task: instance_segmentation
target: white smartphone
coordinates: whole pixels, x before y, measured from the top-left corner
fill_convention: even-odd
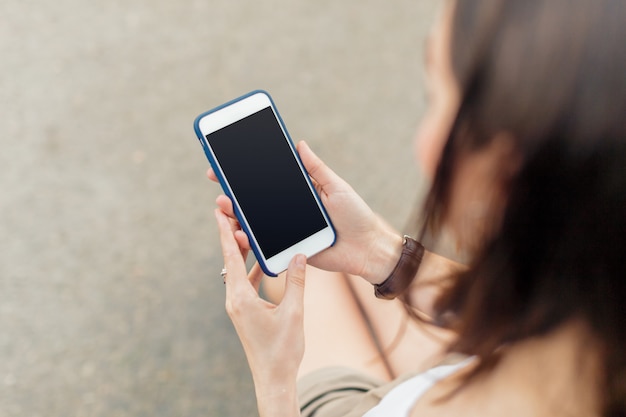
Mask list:
[[[286,269],[291,259],[298,253],[310,257],[333,245],[336,235],[330,220],[303,166],[281,118],[269,94],[258,89],[198,116],[194,124],[196,133],[225,193],[231,198],[239,223],[248,236],[252,249],[265,274],[275,276]]]

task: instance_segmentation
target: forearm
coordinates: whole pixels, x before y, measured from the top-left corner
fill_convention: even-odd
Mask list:
[[[401,255],[403,242],[403,236],[383,220],[379,218],[379,229],[367,252],[366,263],[360,276],[372,284],[378,284],[382,282],[391,274]]]

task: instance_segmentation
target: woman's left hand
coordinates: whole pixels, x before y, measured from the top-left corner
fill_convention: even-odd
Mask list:
[[[253,377],[261,415],[268,413],[279,415],[283,413],[278,410],[267,410],[262,404],[274,407],[282,402],[285,406],[291,402],[290,412],[295,400],[295,383],[297,374],[304,352],[303,305],[306,256],[298,254],[291,262],[287,271],[286,288],[280,305],[274,305],[259,297],[258,288],[263,274],[257,263],[248,275],[246,268],[244,255],[235,238],[235,233],[238,229],[219,207],[215,212],[219,230],[226,272],[225,280],[226,288],[226,310],[232,321],[243,346]]]

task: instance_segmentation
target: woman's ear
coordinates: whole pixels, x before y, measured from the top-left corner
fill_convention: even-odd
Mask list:
[[[456,238],[458,250],[472,254],[479,250],[487,239],[491,238],[500,228],[507,200],[507,185],[518,171],[521,165],[521,158],[517,150],[514,137],[506,131],[497,134],[481,149],[473,151],[466,151],[458,158],[453,175],[450,204],[446,211],[447,224],[451,227]]]
[[[509,180],[517,173],[521,166],[522,160],[521,155],[517,148],[515,139],[511,133],[505,131],[501,131],[495,135],[486,150],[488,153],[491,160],[491,164],[494,170],[500,177],[505,182]]]

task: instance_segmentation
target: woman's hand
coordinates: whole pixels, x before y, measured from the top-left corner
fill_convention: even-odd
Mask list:
[[[258,286],[263,275],[257,263],[247,274],[243,253],[247,253],[247,248],[240,246],[235,237],[240,231],[235,223],[220,209],[216,209],[215,213],[219,229],[225,268],[227,272],[225,279],[226,291],[226,309],[241,341],[253,376],[260,416],[293,416],[299,414],[296,396],[296,377],[304,352],[303,303],[306,258],[299,254],[291,261],[287,273],[285,293],[279,305],[271,304],[258,296]]]
[[[378,216],[371,209],[353,189],[353,188],[337,175],[317,157],[304,141],[296,145],[301,159],[308,172],[337,233],[337,240],[334,246],[312,257],[309,264],[330,271],[339,271],[361,276],[372,283],[380,283],[391,273],[400,256],[402,243],[402,237]],[[218,205],[230,218],[235,219],[232,203],[225,195],[217,198]],[[235,233],[235,237],[241,248],[250,248],[247,236],[240,230]],[[211,180],[218,181],[213,171],[209,169],[208,176]]]
[[[327,166],[308,146],[305,142],[300,142],[297,147],[300,156],[326,209],[337,232],[337,240],[334,246],[312,258],[310,264],[327,270],[338,271],[361,276],[373,283],[382,282],[391,272],[401,254],[402,237],[377,215],[371,209],[355,191],[352,187]]]

